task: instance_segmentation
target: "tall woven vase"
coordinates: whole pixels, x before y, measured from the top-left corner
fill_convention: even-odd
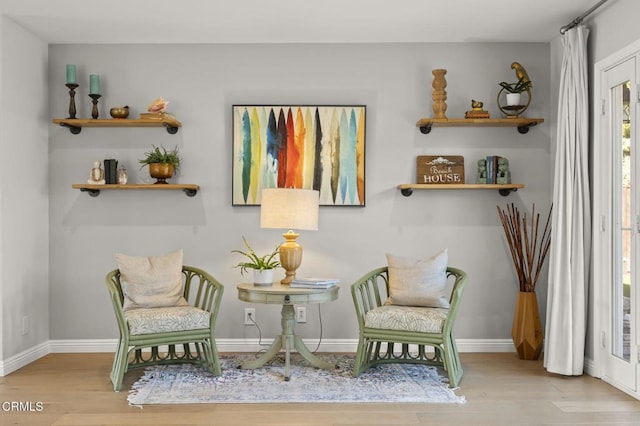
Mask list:
[[[518,295],[515,310],[512,331],[512,339],[520,359],[529,360],[537,360],[541,354],[543,343],[543,335],[536,293],[534,292],[524,292],[520,291]]]

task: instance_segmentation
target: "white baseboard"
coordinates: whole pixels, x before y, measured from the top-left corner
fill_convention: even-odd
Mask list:
[[[117,339],[84,339],[80,340],[50,340],[0,362],[0,377],[7,375],[50,353],[90,353],[115,352],[117,344]],[[459,352],[515,352],[511,339],[458,339],[456,342]],[[267,347],[272,343],[272,339],[263,339],[261,346],[258,339],[215,339],[219,352],[256,352]],[[324,352],[332,352],[355,353],[357,349],[357,339],[323,339],[318,347],[318,339],[304,339],[305,344],[313,351]]]
[[[585,357],[584,359],[583,370],[585,373],[591,376],[600,378],[599,377],[599,375],[596,375],[595,365],[593,359],[592,359]]]
[[[0,361],[0,378],[23,367],[50,353],[50,347],[49,342],[44,342],[9,358],[9,359]]]

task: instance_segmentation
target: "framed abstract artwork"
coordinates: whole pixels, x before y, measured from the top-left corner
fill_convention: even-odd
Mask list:
[[[233,105],[233,159],[232,204],[237,206],[260,205],[262,188],[301,188],[318,190],[320,194],[320,205],[343,206],[365,206],[365,149],[366,105]]]

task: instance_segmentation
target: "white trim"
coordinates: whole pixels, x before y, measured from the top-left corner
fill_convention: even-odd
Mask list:
[[[605,336],[610,333],[607,314],[609,310],[608,277],[607,273],[609,266],[609,254],[605,249],[608,244],[603,222],[605,218],[609,219],[610,215],[608,199],[609,187],[604,184],[601,178],[604,173],[603,165],[602,158],[606,158],[607,146],[599,142],[608,137],[609,125],[605,120],[605,112],[597,109],[593,113],[593,125],[591,161],[593,165],[593,185],[592,192],[593,196],[592,233],[593,240],[592,249],[592,258],[601,260],[593,262],[590,286],[593,296],[591,337],[593,348],[593,357],[590,361],[589,375],[600,378],[617,387],[616,383],[607,378],[607,374],[605,366],[608,348],[602,345],[602,332]],[[609,70],[636,56],[636,85],[640,78],[637,58],[640,53],[640,39],[631,43],[623,48],[596,62],[593,67],[593,77],[594,89],[592,95],[592,105],[599,105],[606,97],[608,88],[605,79],[605,73]],[[640,380],[640,368],[636,365],[636,380]],[[637,393],[631,394],[637,398],[640,393],[640,388]],[[629,393],[627,389],[620,387],[624,392]],[[637,94],[631,93],[632,98]]]
[[[594,360],[586,357],[584,359],[584,372],[589,375],[598,378],[600,378],[599,373],[600,372],[596,370],[596,368]]]
[[[83,339],[81,340],[51,340],[34,347],[12,357],[5,361],[0,362],[0,377],[5,376],[25,366],[50,353],[114,353],[117,345],[117,339]],[[516,352],[511,339],[458,339],[456,342],[459,352],[478,353],[505,352]],[[256,352],[267,347],[272,343],[273,339],[263,339],[260,343],[259,339],[215,339],[219,352]],[[317,351],[326,353],[330,352],[341,353],[355,353],[357,349],[357,339],[323,339]],[[303,339],[310,350],[315,351],[318,344],[318,339]]]
[[[25,366],[50,353],[50,347],[49,342],[44,342],[9,358],[0,362],[0,377],[3,377]]]
[[[92,353],[115,352],[116,350],[118,339],[84,339],[82,340],[52,340],[48,341],[50,350],[49,353]]]

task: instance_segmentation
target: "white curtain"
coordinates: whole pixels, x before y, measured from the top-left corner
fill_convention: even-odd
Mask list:
[[[590,195],[588,166],[589,150],[589,115],[587,45],[588,29],[580,25],[564,33],[562,41],[564,51],[561,70],[558,109],[557,147],[555,162],[551,248],[550,255],[544,359],[544,365],[548,372],[566,375],[581,375],[583,371],[587,316],[587,309],[591,237]]]

